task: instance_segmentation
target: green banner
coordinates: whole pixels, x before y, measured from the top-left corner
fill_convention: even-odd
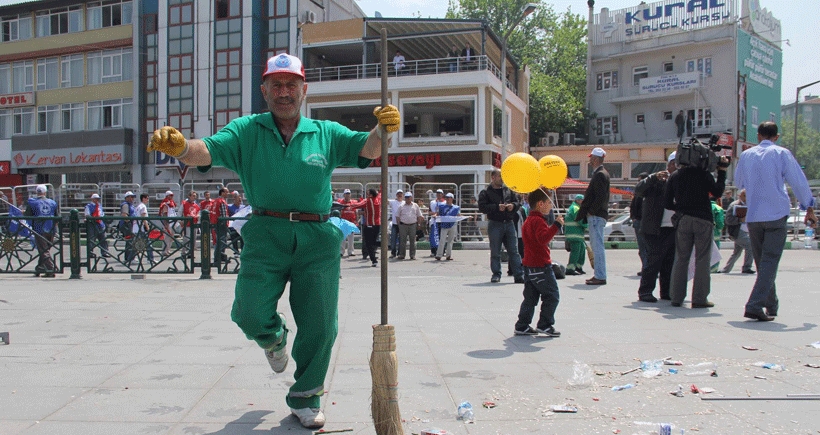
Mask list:
[[[739,74],[746,80],[739,80],[738,99],[740,124],[738,129],[745,131],[748,142],[756,142],[757,128],[760,122],[772,121],[780,125],[780,110],[782,59],[782,53],[780,49],[760,38],[751,35],[743,30],[738,29],[737,48],[737,61]]]

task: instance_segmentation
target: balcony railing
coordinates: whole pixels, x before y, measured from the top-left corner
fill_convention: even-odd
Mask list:
[[[391,61],[389,65],[389,77],[403,77],[444,74],[488,70],[501,80],[502,75],[500,69],[485,56],[476,56],[468,62],[463,58],[442,58],[405,61],[404,67],[397,71]],[[316,82],[346,80],[354,80],[381,77],[381,63],[372,63],[371,64],[349,65],[306,69],[305,73],[307,82]],[[507,88],[517,95],[517,90],[512,82],[506,80]]]

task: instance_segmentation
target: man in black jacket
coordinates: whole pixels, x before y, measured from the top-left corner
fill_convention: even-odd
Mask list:
[[[594,276],[586,281],[586,285],[605,285],[607,276],[603,232],[608,216],[608,208],[610,189],[610,177],[603,164],[606,153],[601,147],[595,147],[589,155],[590,167],[595,168],[588,186],[584,195],[584,199],[580,207],[576,220],[588,222],[590,242],[594,258]]]
[[[514,220],[520,205],[515,194],[503,185],[500,170],[494,168],[491,174],[491,183],[479,195],[479,210],[487,215],[488,221],[488,234],[490,242],[491,256],[491,269],[492,273],[491,282],[496,283],[501,281],[501,250],[502,242],[508,255],[510,270],[513,272],[515,283],[524,283],[524,279],[520,256],[518,252],[516,231]]]
[[[653,295],[657,279],[660,289],[660,299],[670,300],[670,279],[675,257],[675,230],[672,223],[673,211],[664,208],[664,192],[669,176],[677,170],[674,151],[668,158],[666,170],[657,172],[640,181],[635,188],[635,195],[643,199],[640,231],[646,243],[646,260],[643,265],[638,293],[640,301],[653,303],[658,301]]]
[[[642,219],[642,212],[643,198],[637,194],[634,194],[629,206],[630,212],[630,218],[632,222],[632,226],[635,232],[638,249],[638,254],[641,261],[641,268],[642,270],[647,261],[647,252],[646,243],[642,233],[640,230]],[[639,182],[647,178],[648,174],[645,172],[639,173]],[[638,271],[638,276],[642,275],[642,271]]]
[[[690,259],[693,249],[695,250],[695,270],[691,302],[692,308],[709,308],[715,305],[707,299],[710,292],[710,264],[714,224],[710,196],[719,197],[723,194],[728,164],[726,157],[721,157],[717,169],[718,176],[716,181],[712,174],[700,168],[692,166],[683,166],[669,177],[664,196],[664,208],[676,211],[676,252],[670,286],[671,305],[677,307],[681,306],[686,295],[687,279]]]

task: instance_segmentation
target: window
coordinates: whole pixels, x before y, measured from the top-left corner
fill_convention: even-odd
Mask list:
[[[687,65],[686,70],[688,72],[693,72],[697,71],[701,73],[702,76],[712,76],[712,61],[711,57],[700,58],[687,60],[686,65]]]
[[[596,135],[601,136],[613,134],[618,134],[618,120],[617,115],[613,117],[605,117],[596,119]]]
[[[648,66],[641,66],[633,68],[633,86],[639,86],[641,80],[639,79],[648,78]]]
[[[171,56],[169,57],[168,62],[169,85],[189,84],[193,82],[193,54],[185,54],[187,55]]]
[[[769,114],[769,121],[774,122],[776,122],[776,117],[775,113],[771,112]]]
[[[0,110],[0,139],[10,139],[12,135],[13,131],[13,121],[12,110],[8,109]]]
[[[61,109],[61,131],[80,131],[84,130],[84,103],[70,103],[68,104],[62,104]]]
[[[81,6],[72,6],[70,7],[54,9],[36,12],[36,23],[37,37],[43,37],[68,33],[79,32],[83,30],[83,19]]]
[[[672,62],[665,62],[663,65],[663,71],[666,72],[673,72],[674,67]]]
[[[751,115],[752,119],[751,123],[756,129],[759,124],[759,110],[757,106],[752,106]]]
[[[420,100],[404,99],[401,108],[404,122],[401,130],[402,140],[421,138],[426,141],[433,140],[459,140],[461,136],[474,138],[476,134],[475,122],[476,114],[476,102],[474,98],[458,99],[460,97],[451,97],[438,99],[432,98]],[[501,121],[500,116],[500,108],[496,108],[498,112],[498,118],[492,127],[494,131],[500,128]]]
[[[663,114],[663,120],[666,121],[671,121],[673,118],[673,112],[671,111],[664,111]]]
[[[116,100],[92,101],[88,102],[88,130],[97,130],[105,128],[125,127],[126,128],[130,127],[132,107],[132,99],[114,99]]]
[[[89,2],[87,8],[87,25],[89,30],[121,25],[131,24],[133,8],[131,1],[107,0],[108,1]]]
[[[58,88],[59,80],[59,66],[57,57],[52,58],[38,59],[37,62],[37,90],[46,90]]]
[[[635,115],[635,120],[637,124],[644,124],[645,120],[645,115],[642,113],[640,113]]]
[[[242,5],[241,0],[215,0],[216,6],[216,19],[223,19],[235,17],[240,17],[241,13]]]
[[[32,18],[29,16],[24,17],[18,16],[12,16],[8,17],[4,17],[0,20],[2,23],[2,41],[7,42],[30,39],[32,36]]]
[[[179,114],[169,115],[168,118],[169,125],[173,125],[186,137],[190,137],[192,130],[192,113],[177,113]]]
[[[33,91],[33,68],[34,66],[33,61],[24,61],[14,62],[12,65],[12,92],[29,92]]]
[[[78,87],[83,86],[84,76],[84,69],[83,54],[73,54],[75,55],[63,56],[61,60],[61,88]]]
[[[608,71],[606,72],[598,73],[596,77],[596,89],[600,91],[601,90],[607,90],[618,87],[618,71]]]
[[[18,135],[26,135],[34,133],[34,125],[33,121],[34,117],[34,108],[15,108],[13,111],[13,134]]]
[[[567,164],[568,175],[570,178],[577,179],[580,177],[580,163],[576,163],[574,164]]]
[[[125,81],[132,79],[132,51],[129,47],[128,49],[118,49],[94,52],[88,53],[88,85],[95,84]]]
[[[502,130],[502,118],[503,118],[501,109],[497,106],[493,105],[493,122],[492,127],[493,133],[493,137],[502,138],[503,131]]]
[[[700,128],[707,129],[711,127],[711,108],[701,108],[696,110],[693,109],[687,110],[688,119],[692,119],[692,123],[696,128]],[[696,131],[691,132],[694,134]]]
[[[172,4],[169,9],[169,25],[193,24],[193,3],[189,2],[183,3],[178,1],[174,2],[169,1],[169,4]]]
[[[618,178],[622,178],[622,171],[623,163],[606,163],[602,164],[609,174],[611,179]],[[593,168],[591,165],[587,164],[587,174],[588,178],[591,178],[593,173],[596,168]]]
[[[666,170],[666,163],[662,162],[642,162],[640,163],[631,163],[631,171],[630,178],[637,179],[641,173],[645,172],[648,174],[650,174],[661,171]]]
[[[214,131],[218,130],[225,126],[229,121],[237,117],[241,114],[242,93],[241,72],[241,50],[240,48],[215,52],[216,83],[214,85],[214,104],[215,110]]]
[[[5,94],[11,93],[12,85],[12,71],[11,64],[7,63],[3,64],[0,64],[0,95]]]
[[[267,48],[265,58],[269,58],[279,53],[288,52],[290,39],[289,0],[267,0],[266,2],[268,17],[268,35]]]
[[[58,105],[51,105],[47,106],[41,106],[37,108],[37,133],[55,133],[60,131],[60,125],[57,121],[58,109]]]

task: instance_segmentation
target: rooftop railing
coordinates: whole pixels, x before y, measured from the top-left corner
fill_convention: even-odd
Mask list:
[[[476,56],[467,61],[465,57],[412,60],[406,60],[401,68],[396,68],[396,64],[389,62],[389,77],[406,77],[428,75],[447,74],[485,70],[489,71],[501,80],[502,75],[500,69],[485,56]],[[381,66],[378,62],[369,64],[349,65],[305,69],[305,73],[307,82],[316,82],[346,80],[354,80],[381,77]],[[508,88],[517,95],[517,89],[511,81],[505,80]]]

